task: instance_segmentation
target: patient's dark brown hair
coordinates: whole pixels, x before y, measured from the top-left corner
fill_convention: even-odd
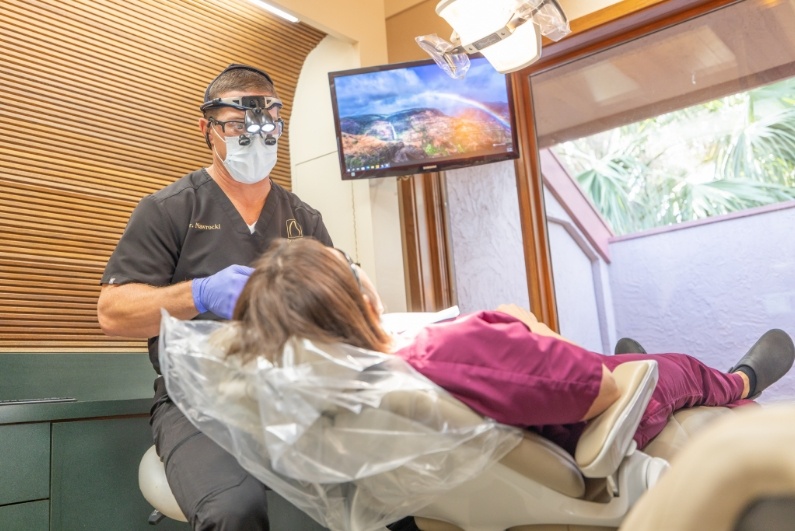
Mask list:
[[[239,331],[228,352],[230,356],[239,356],[244,362],[263,355],[271,361],[277,361],[284,345],[291,336],[322,342],[341,342],[363,348],[387,353],[389,346],[389,337],[379,326],[379,317],[365,298],[348,264],[316,240],[306,238],[297,240],[276,239],[255,265],[255,269],[240,296],[234,312]]]

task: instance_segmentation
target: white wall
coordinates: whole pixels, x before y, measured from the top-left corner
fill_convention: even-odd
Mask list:
[[[296,194],[323,214],[325,223],[336,246],[344,249],[362,264],[381,294],[387,311],[406,311],[406,297],[396,179],[391,178],[362,181],[341,181],[327,72],[355,68],[361,65],[357,46],[328,35],[308,56],[299,78],[291,119],[288,130],[291,140],[291,151],[293,190]]]
[[[296,16],[304,22],[329,34],[307,58],[298,81],[291,120],[287,127],[291,142],[293,190],[306,202],[321,211],[335,245],[346,249],[367,271],[381,294],[388,311],[406,311],[406,298],[396,180],[392,178],[350,183],[341,181],[337,159],[327,72],[387,63],[385,18],[383,2],[370,0],[338,0],[323,2],[312,0],[278,0],[271,3]]]
[[[327,72],[357,67],[359,63],[359,58],[354,46],[331,37],[326,37],[308,56],[299,78],[295,96],[295,103],[288,130],[291,140],[291,151],[293,191],[323,214],[325,223],[335,244],[353,256],[357,252],[356,243],[353,206],[354,194],[351,184],[341,181],[340,176]]]

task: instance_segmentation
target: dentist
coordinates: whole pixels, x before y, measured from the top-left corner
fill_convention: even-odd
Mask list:
[[[282,105],[269,74],[248,65],[232,64],[222,71],[206,88],[199,127],[212,154],[212,163],[143,198],[132,213],[127,226],[106,266],[97,308],[100,326],[107,335],[147,338],[150,359],[159,376],[158,338],[162,308],[182,319],[230,319],[238,297],[252,271],[251,265],[274,239],[312,237],[329,246],[333,244],[319,212],[268,178],[277,160],[277,143],[285,125],[279,114]],[[150,421],[157,451],[164,463],[171,490],[194,530],[269,530],[266,496],[267,487],[245,472],[235,459],[193,426],[169,399],[162,377],[157,376]]]

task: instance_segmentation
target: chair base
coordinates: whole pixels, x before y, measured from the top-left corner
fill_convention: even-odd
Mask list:
[[[553,526],[558,524],[560,529],[614,529],[618,527],[629,509],[647,488],[649,466],[653,459],[642,452],[636,451],[625,459],[618,473],[619,495],[604,503],[571,498],[524,477],[498,462],[475,480],[460,485],[415,514],[429,531],[442,531],[462,529],[469,531],[503,531],[507,529],[531,529],[537,525]],[[443,523],[454,523],[457,527],[433,527],[425,520],[437,520]]]
[[[156,525],[166,518],[165,516],[156,509],[150,513],[150,514],[148,518],[148,524],[151,525]]]

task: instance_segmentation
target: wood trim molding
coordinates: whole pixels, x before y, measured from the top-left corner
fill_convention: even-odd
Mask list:
[[[638,121],[646,117],[658,116],[665,113],[721,97],[727,94],[750,90],[757,87],[773,83],[791,77],[795,74],[795,63],[790,63],[750,74],[725,82],[713,85],[668,99],[657,101],[576,125],[565,129],[556,130],[553,135],[549,135],[539,138],[539,145],[541,149],[547,148],[555,144],[564,142],[569,139],[576,139]]]
[[[511,79],[513,86],[513,95],[519,134],[519,149],[522,156],[515,161],[516,180],[523,240],[523,248],[530,305],[530,309],[539,319],[554,330],[558,330],[558,321],[551,260],[546,222],[539,152],[532,116],[532,97],[529,76],[521,76],[513,75]]]
[[[409,311],[437,311],[455,304],[451,263],[447,233],[447,223],[445,194],[443,176],[439,173],[428,173],[398,179],[399,205],[403,238],[403,248],[405,279],[407,290],[407,306]]]
[[[663,28],[695,17],[721,7],[739,2],[744,0],[624,0],[588,15],[579,18],[570,22],[571,34],[557,42],[545,40],[542,46],[542,56],[538,61],[518,73],[526,76],[633,39]]]

